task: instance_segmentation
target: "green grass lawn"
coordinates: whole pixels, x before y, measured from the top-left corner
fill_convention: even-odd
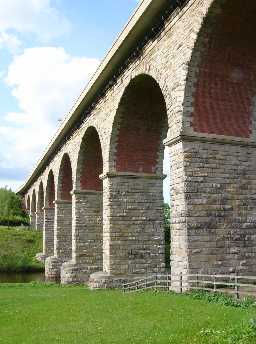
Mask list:
[[[0,272],[30,272],[41,271],[43,270],[43,266],[35,260],[35,255],[42,251],[42,232],[29,229],[21,229],[18,227],[14,228],[0,227]]]
[[[63,287],[55,285],[2,285],[0,287],[0,343],[6,344],[11,343],[31,343],[92,344],[200,344],[208,343],[213,344],[251,344],[256,343],[256,336],[251,334],[246,330],[251,319],[256,318],[256,311],[253,307],[246,309],[224,306],[217,304],[210,304],[203,300],[196,300],[189,296],[150,292],[146,293],[124,294],[118,291],[90,291],[83,286],[75,287]]]

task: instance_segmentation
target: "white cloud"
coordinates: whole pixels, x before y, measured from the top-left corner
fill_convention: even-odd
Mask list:
[[[96,59],[80,58],[69,55],[63,48],[48,47],[28,48],[20,55],[15,57],[10,65],[6,76],[5,81],[12,91],[13,95],[17,100],[21,112],[7,113],[0,127],[1,144],[0,159],[0,167],[7,168],[30,170],[38,159],[45,148],[56,129],[59,118],[63,118],[100,62]]]
[[[0,182],[0,188],[5,187],[11,188],[13,191],[17,191],[22,184],[22,181],[9,179],[1,179]]]
[[[22,43],[21,42],[15,35],[4,32],[0,32],[0,48],[6,48],[12,52],[13,53],[14,53],[18,50]]]
[[[36,35],[40,40],[47,41],[52,38],[67,32],[70,27],[70,23],[52,4],[53,0],[0,0],[0,32],[8,32],[8,30],[13,30],[20,33],[31,33]]]

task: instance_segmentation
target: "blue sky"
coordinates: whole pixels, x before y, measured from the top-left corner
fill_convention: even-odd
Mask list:
[[[15,189],[23,183],[42,153],[63,118],[89,79],[138,4],[139,0],[24,0],[0,0],[0,91],[1,99],[0,122],[0,186],[8,186]]]

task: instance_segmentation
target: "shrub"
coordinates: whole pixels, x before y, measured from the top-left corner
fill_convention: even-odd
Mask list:
[[[4,216],[0,216],[0,226],[12,226],[12,227],[24,225],[24,226],[28,226],[29,225],[29,221],[28,217],[22,216],[18,216],[13,215],[15,216],[8,216],[10,217]]]
[[[29,221],[28,216],[27,216],[23,207],[22,201],[20,197],[10,190],[5,188],[0,188],[0,225],[5,226],[11,226],[28,225]]]

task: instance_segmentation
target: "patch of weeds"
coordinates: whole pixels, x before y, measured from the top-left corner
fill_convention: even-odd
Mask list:
[[[201,290],[198,291],[196,291],[189,293],[189,294],[193,299],[204,300],[210,303],[215,303],[220,304],[225,306],[229,306],[238,308],[248,308],[254,306],[256,306],[256,302],[254,298],[252,298],[248,297],[240,300],[234,298],[233,296],[220,293],[212,293],[207,291]]]
[[[256,319],[252,319],[247,323],[240,327],[235,327],[225,330],[217,330],[209,328],[200,331],[200,337],[207,339],[207,343],[218,344],[249,344],[256,343]]]

